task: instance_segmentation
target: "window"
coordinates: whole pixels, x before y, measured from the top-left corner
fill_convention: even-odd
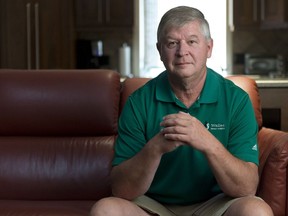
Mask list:
[[[209,23],[210,27],[211,35],[214,41],[214,46],[213,48],[212,57],[208,59],[207,66],[210,67],[222,75],[226,75],[227,66],[226,33],[227,29],[226,16],[226,0],[221,0],[217,1],[213,0],[162,0],[154,1],[156,0],[139,0],[139,15],[140,13],[139,22],[139,64],[140,72],[139,76],[144,77],[154,77],[164,70],[164,66],[160,60],[156,47],[157,27],[162,16],[166,11],[175,6],[184,5],[195,7],[201,10],[204,14]]]

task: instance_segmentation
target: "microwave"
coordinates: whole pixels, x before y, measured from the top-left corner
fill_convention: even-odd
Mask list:
[[[250,54],[246,54],[245,57],[245,74],[250,75],[257,75],[268,76],[272,74],[284,74],[285,70],[285,62],[283,56],[279,55],[264,55]]]

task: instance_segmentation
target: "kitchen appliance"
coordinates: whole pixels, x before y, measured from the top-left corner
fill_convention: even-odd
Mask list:
[[[245,74],[249,75],[272,76],[284,76],[285,74],[285,66],[286,62],[284,57],[281,55],[272,55],[252,54],[245,54]]]
[[[81,40],[77,40],[76,57],[77,61],[76,68],[79,69],[89,69],[110,68],[110,57],[106,55],[103,54],[103,45],[102,41]]]

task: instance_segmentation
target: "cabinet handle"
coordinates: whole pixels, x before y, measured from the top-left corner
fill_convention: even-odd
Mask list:
[[[27,38],[27,69],[31,69],[31,7],[30,3],[27,3],[26,6],[26,22]]]
[[[264,0],[261,0],[261,20],[262,22],[265,18],[265,4]]]
[[[259,19],[257,17],[258,11],[257,0],[253,0],[253,19],[255,22]]]
[[[34,10],[35,14],[35,68],[38,69],[40,68],[40,61],[39,44],[39,5],[37,2],[34,6],[35,12]]]
[[[102,7],[103,3],[102,5],[102,0],[98,0],[98,23],[101,24],[102,24],[103,20],[102,19],[103,14],[102,16]]]
[[[110,0],[106,0],[106,22],[109,23],[110,21]]]

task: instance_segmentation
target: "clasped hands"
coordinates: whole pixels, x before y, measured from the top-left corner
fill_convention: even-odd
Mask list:
[[[164,139],[170,143],[167,144],[171,145],[171,149],[167,149],[165,150],[170,151],[181,145],[188,145],[192,147],[201,151],[204,151],[207,146],[208,140],[214,137],[205,127],[198,119],[192,116],[188,113],[182,112],[181,111],[175,114],[170,114],[163,117],[163,121],[159,124],[162,128],[160,133],[164,138]]]

